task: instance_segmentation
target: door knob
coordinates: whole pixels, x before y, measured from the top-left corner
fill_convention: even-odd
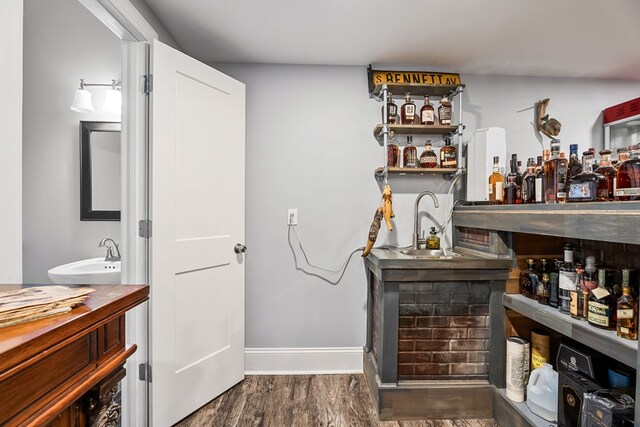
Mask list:
[[[240,254],[240,253],[244,253],[247,251],[247,247],[245,245],[238,243],[237,243],[234,248],[235,253]]]

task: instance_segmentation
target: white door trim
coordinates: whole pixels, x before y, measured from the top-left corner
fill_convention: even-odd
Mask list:
[[[245,348],[245,375],[287,375],[310,374],[330,374],[363,373],[363,347],[329,347],[325,348]]]
[[[133,5],[127,0],[77,0],[82,4],[104,24],[122,40],[133,41],[150,41],[153,39],[158,39],[158,34]]]

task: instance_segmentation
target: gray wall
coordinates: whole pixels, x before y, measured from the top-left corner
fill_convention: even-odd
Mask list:
[[[363,67],[262,65],[245,64],[214,64],[216,68],[247,84],[246,215],[246,235],[248,250],[246,268],[246,346],[252,348],[289,347],[347,347],[364,345],[366,286],[363,264],[359,256],[355,256],[341,282],[337,286],[296,269],[293,252],[301,256],[295,237],[291,236],[294,249],[289,246],[287,236],[287,208],[299,208],[299,231],[311,262],[336,269],[351,250],[364,245],[371,219],[380,198],[379,188],[373,177],[373,170],[382,163],[382,150],[372,137],[372,128],[379,120],[381,105],[367,97],[366,71]],[[543,97],[552,97],[549,112],[563,123],[561,137],[564,147],[577,142],[582,147],[601,147],[600,114],[602,108],[633,98],[640,89],[640,82],[464,75],[463,80],[468,86],[464,95],[467,141],[477,127],[498,126],[506,128],[509,152],[518,152],[520,159],[537,155],[540,149],[531,127],[533,112],[517,113]],[[377,243],[411,244],[412,207],[416,192],[429,189],[438,193],[442,202],[449,185],[437,178],[392,180],[397,229],[390,235],[383,227]],[[445,217],[445,207],[435,211],[427,198],[422,206],[440,223]],[[307,267],[310,272],[335,280],[338,276]],[[423,217],[423,225],[430,226],[431,218]]]
[[[119,121],[121,117],[101,112],[104,89],[91,89],[96,113],[80,115],[69,108],[80,78],[93,83],[109,82],[113,79],[121,79],[121,41],[105,27],[76,0],[24,0],[24,9],[23,203],[23,282],[28,283],[48,283],[47,270],[58,265],[86,258],[102,256],[105,251],[96,247],[100,239],[109,236],[120,241],[120,222],[81,222],[79,216],[79,120],[108,121]],[[120,181],[120,174],[114,174],[114,179]]]

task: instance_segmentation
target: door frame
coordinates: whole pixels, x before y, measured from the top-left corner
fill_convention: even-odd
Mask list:
[[[121,284],[143,284],[148,283],[150,261],[148,255],[148,238],[139,238],[138,221],[149,219],[149,97],[145,90],[146,78],[150,70],[149,56],[151,40],[158,39],[158,34],[129,0],[77,0],[122,41],[122,75],[123,99],[121,145],[122,191],[121,241],[126,256],[122,265]],[[126,366],[128,374],[122,384],[122,426],[149,425],[149,380],[139,380],[139,366],[149,364],[149,310],[147,302],[126,313],[126,343],[137,343],[138,349],[127,361]]]

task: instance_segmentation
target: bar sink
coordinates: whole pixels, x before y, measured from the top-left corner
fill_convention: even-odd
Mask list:
[[[461,255],[454,252],[450,250],[436,249],[391,249],[398,254],[407,256],[418,259],[452,259]]]

